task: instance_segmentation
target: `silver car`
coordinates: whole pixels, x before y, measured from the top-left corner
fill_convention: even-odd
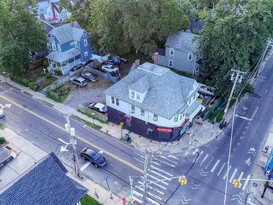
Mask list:
[[[77,76],[70,78],[70,82],[73,84],[80,86],[78,87],[83,87],[87,85],[87,84],[85,79],[81,77],[75,77]]]

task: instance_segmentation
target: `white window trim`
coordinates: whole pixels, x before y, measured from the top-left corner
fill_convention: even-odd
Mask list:
[[[134,105],[131,105],[131,113],[135,113],[135,109],[136,109]]]
[[[188,60],[191,61],[193,60],[193,53],[188,53]],[[191,58],[190,59],[190,57],[191,57]]]
[[[75,48],[78,48],[78,42],[76,41],[74,41],[74,44]]]
[[[74,44],[74,42],[70,42],[70,46],[73,46]]]
[[[131,98],[134,99],[135,99],[136,92],[132,90],[131,93]]]
[[[154,114],[153,116],[153,120],[156,121],[158,121],[158,115]]]
[[[52,50],[54,50],[55,52],[56,48],[56,44],[54,43],[52,43]]]
[[[57,43],[58,51],[61,51],[61,47],[59,43],[58,45]]]
[[[88,57],[88,52],[86,50],[84,53],[85,58],[87,55]]]
[[[172,48],[170,48],[169,53],[170,56],[174,56],[174,49]]]
[[[169,64],[168,65],[169,67],[173,67],[173,60],[169,59]],[[170,65],[170,62],[172,62],[172,65]]]
[[[174,122],[178,122],[179,116],[177,113],[175,116],[174,114]]]
[[[141,116],[145,116],[145,110],[143,109],[141,109]]]

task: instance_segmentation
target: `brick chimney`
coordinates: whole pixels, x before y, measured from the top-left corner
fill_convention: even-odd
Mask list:
[[[54,4],[55,3],[51,2],[51,7],[54,20],[56,17]]]
[[[153,57],[154,63],[155,64],[157,65],[158,63],[158,57],[159,53],[157,52],[155,52]]]

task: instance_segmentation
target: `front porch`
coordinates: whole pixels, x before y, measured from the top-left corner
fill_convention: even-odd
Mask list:
[[[68,73],[71,69],[72,67],[81,63],[81,55],[79,51],[73,48],[65,52],[61,52],[57,51],[52,52],[45,58],[47,58],[49,63],[49,67],[47,68],[50,73],[55,73],[53,72],[57,69],[61,71],[63,75]]]

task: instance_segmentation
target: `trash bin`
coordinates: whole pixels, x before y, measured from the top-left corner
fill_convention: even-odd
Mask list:
[[[125,134],[123,138],[126,142],[131,143],[131,138],[128,132],[127,134]]]

